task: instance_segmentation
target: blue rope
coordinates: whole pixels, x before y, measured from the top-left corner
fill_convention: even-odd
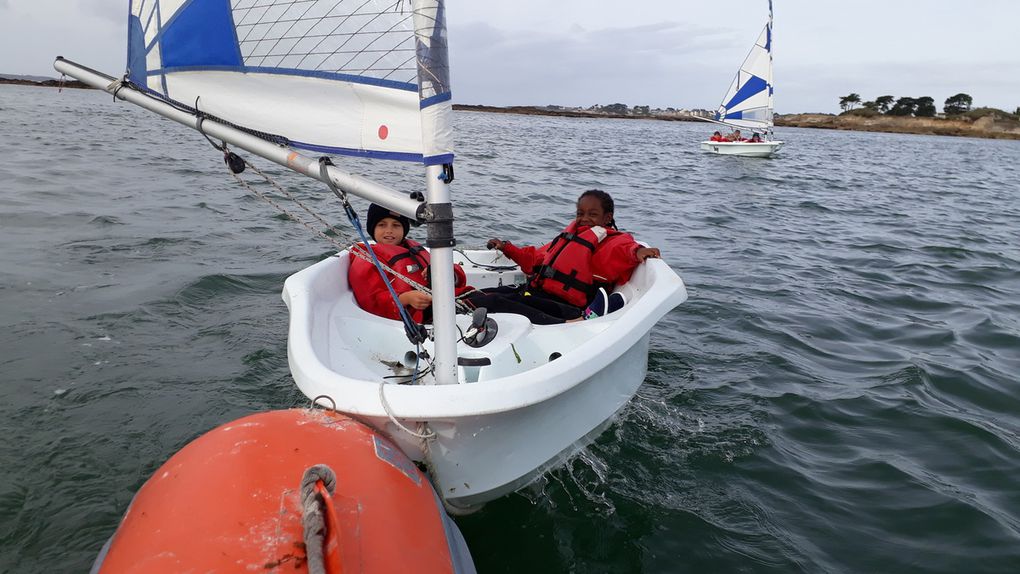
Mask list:
[[[329,187],[341,200],[348,218],[360,237],[363,244],[366,248],[379,275],[386,286],[398,310],[405,328],[405,333],[411,342],[416,345],[416,349],[424,340],[424,330],[412,320],[406,309],[401,303],[373,249],[363,229],[358,216],[349,202],[345,193],[338,189],[329,177],[326,167],[332,163],[327,156],[320,159],[320,172]]]

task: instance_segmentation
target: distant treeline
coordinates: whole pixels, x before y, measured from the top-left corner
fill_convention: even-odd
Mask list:
[[[36,80],[22,78],[0,77],[0,84],[30,85],[31,86],[58,87],[90,89],[92,87],[77,80],[72,79],[60,80],[56,79]]]
[[[917,98],[904,96],[899,98],[889,95],[880,96],[874,100],[862,102],[860,95],[856,93],[852,93],[840,98],[839,103],[844,113],[853,113],[857,115],[876,115],[881,114],[893,116],[934,117],[938,114],[933,97],[925,96]],[[960,93],[945,99],[942,112],[947,116],[958,116],[966,114],[972,111],[973,98],[965,93]],[[1000,111],[1003,115],[1010,115],[1008,112],[991,108],[980,108],[984,110]],[[1020,107],[1016,108],[1012,115],[1020,115]],[[857,105],[861,105],[861,109],[855,109]]]

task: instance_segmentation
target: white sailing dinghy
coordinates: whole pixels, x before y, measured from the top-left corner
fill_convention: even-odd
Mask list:
[[[772,36],[773,13],[771,0],[769,0],[769,16],[765,26],[748,55],[743,62],[720,105],[713,121],[733,129],[743,130],[743,136],[749,138],[755,132],[763,138],[761,142],[741,141],[726,142],[712,141],[701,141],[701,149],[717,154],[753,157],[768,157],[778,151],[784,142],[774,140],[773,128],[774,124]]]
[[[325,183],[340,197],[351,220],[361,226],[346,199],[350,193],[391,209],[427,226],[434,324],[427,330],[370,314],[357,306],[347,281],[349,260],[347,249],[292,276],[285,283],[283,297],[290,310],[288,361],[296,384],[311,400],[365,421],[393,439],[411,458],[425,463],[449,509],[467,511],[525,485],[591,442],[635,393],[646,374],[650,332],[659,319],[687,298],[683,280],[661,260],[651,259],[639,266],[629,283],[615,287],[627,297],[625,308],[597,319],[538,327],[519,314],[457,315],[453,265],[463,265],[469,284],[479,288],[523,282],[526,276],[495,251],[455,251],[450,186],[453,177],[452,114],[443,1],[201,0],[132,0],[130,7],[128,71],[119,80],[58,57],[56,70],[202,132],[208,138],[253,153]],[[405,194],[339,169],[323,155],[416,162],[424,167],[424,194]]]

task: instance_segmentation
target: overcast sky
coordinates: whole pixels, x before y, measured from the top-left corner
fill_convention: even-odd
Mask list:
[[[767,0],[692,1],[682,0],[447,0],[454,101],[465,104],[586,106],[613,103],[685,108],[715,108],[767,18]],[[774,54],[777,113],[838,112],[838,98],[856,91],[867,101],[881,95],[931,97],[939,104],[959,91],[972,95],[976,106],[986,105],[1012,111],[1020,105],[1020,0],[922,0],[860,0],[836,3],[827,0],[775,0]],[[125,68],[127,0],[0,0],[0,73],[53,76],[52,61],[57,54],[117,76]]]

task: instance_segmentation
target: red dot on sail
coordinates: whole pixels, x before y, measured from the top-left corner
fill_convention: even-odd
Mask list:
[[[379,138],[383,140],[387,139],[388,135],[388,127],[385,125],[381,125],[378,130],[378,134]]]

